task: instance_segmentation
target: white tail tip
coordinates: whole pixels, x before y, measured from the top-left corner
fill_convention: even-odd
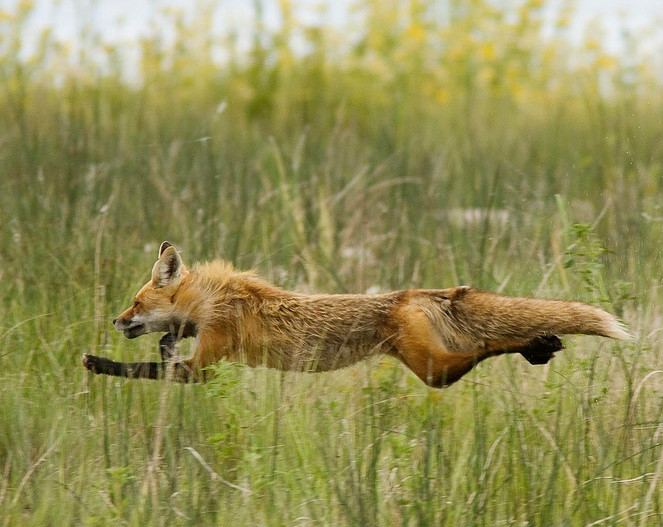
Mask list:
[[[620,322],[613,318],[608,322],[606,329],[606,336],[614,339],[621,340],[632,340],[633,338],[631,334],[627,331],[625,326]]]

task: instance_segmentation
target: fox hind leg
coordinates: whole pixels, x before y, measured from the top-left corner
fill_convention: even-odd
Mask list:
[[[554,353],[564,348],[562,341],[557,335],[542,335],[533,338],[527,341],[500,341],[488,343],[488,348],[492,350],[492,356],[517,353],[521,354],[530,364],[537,365],[547,364],[554,356]]]
[[[478,349],[472,352],[454,352],[446,349],[442,344],[436,334],[427,315],[417,307],[411,306],[406,306],[398,313],[399,327],[399,337],[395,344],[396,351],[393,355],[397,357],[425,383],[429,386],[439,388],[449,385],[455,382],[468,372],[479,362],[490,356],[500,353],[486,349]]]
[[[545,364],[564,346],[558,336],[552,335],[539,336],[527,341],[491,342],[472,351],[458,352],[446,349],[438,339],[427,316],[420,310],[411,306],[406,306],[399,313],[399,338],[395,346],[397,350],[396,356],[430,387],[441,387],[452,384],[486,358],[507,353],[520,353],[532,364]]]

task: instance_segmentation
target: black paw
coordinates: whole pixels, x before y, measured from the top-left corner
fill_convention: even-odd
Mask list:
[[[82,354],[82,360],[83,366],[88,370],[96,374],[104,373],[107,368],[107,364],[111,362],[107,359],[87,354]]]
[[[82,363],[85,368],[93,372],[94,372],[94,356],[89,355],[87,354],[83,354],[82,357]]]
[[[563,344],[560,338],[554,335],[538,337],[529,342],[526,346],[519,350],[519,353],[524,356],[529,363],[535,365],[540,365],[548,363],[554,356],[554,353],[564,348]]]

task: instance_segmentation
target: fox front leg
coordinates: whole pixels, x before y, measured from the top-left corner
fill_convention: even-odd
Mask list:
[[[159,349],[161,357],[162,362],[165,362],[171,359],[175,353],[175,345],[177,341],[177,336],[173,333],[167,333],[159,340]]]
[[[85,354],[82,358],[83,365],[90,371],[97,374],[102,374],[121,377],[136,378],[161,379],[165,377],[168,363],[175,353],[176,348],[177,336],[173,333],[167,333],[159,340],[159,347],[161,358],[161,363],[119,363],[106,358]]]

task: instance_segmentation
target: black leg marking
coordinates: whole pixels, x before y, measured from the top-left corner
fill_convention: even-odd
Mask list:
[[[150,362],[138,363],[124,363],[116,362],[106,358],[85,354],[82,358],[83,365],[90,371],[96,374],[103,374],[113,376],[131,378],[160,379],[164,378],[166,369],[163,363]]]
[[[167,333],[159,340],[159,348],[161,356],[162,361],[167,361],[172,358],[175,352],[175,346],[177,339],[176,335],[172,333]]]
[[[127,378],[164,379],[169,368],[172,367],[172,379],[181,382],[187,382],[194,380],[188,368],[181,362],[170,362],[175,354],[178,337],[175,333],[170,332],[163,335],[159,342],[159,349],[162,362],[121,363],[105,358],[83,353],[82,362],[85,368],[94,373]],[[191,336],[196,335],[194,331]],[[195,326],[191,326],[194,330]]]
[[[139,378],[144,379],[165,379],[169,369],[172,369],[172,378],[169,374],[168,378],[175,381],[184,383],[201,381],[183,362],[170,363],[166,362],[121,363],[105,358],[87,354],[83,354],[82,359],[84,367],[93,373],[135,379]]]

